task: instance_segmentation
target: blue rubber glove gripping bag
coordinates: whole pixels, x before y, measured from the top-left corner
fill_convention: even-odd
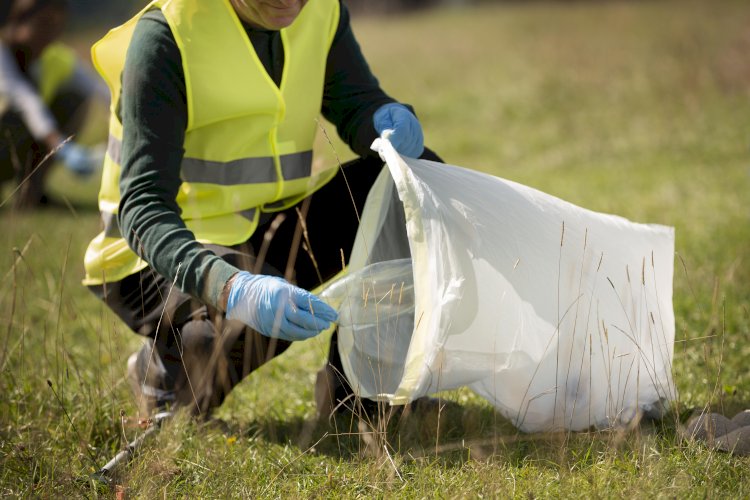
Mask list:
[[[235,275],[227,301],[226,318],[241,321],[265,336],[290,341],[298,341],[313,337],[329,327],[338,317],[337,312],[312,293],[291,284],[279,277],[263,275],[256,275],[243,271]]]
[[[388,137],[391,144],[396,150],[401,155],[413,158],[417,158],[422,155],[424,148],[424,141],[422,127],[415,115],[404,105],[397,103],[389,103],[380,107],[375,113],[373,117],[373,121],[374,127],[379,135],[383,135],[386,130],[390,130]]]

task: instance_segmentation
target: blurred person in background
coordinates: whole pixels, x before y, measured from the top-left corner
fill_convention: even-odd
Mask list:
[[[369,146],[386,129],[394,130],[389,140],[405,156],[438,159],[423,147],[422,128],[412,109],[387,95],[371,72],[352,31],[348,11],[339,0],[168,0],[153,2],[131,20],[109,32],[92,50],[94,62],[112,90],[109,148],[105,160],[99,202],[104,228],[86,250],[86,283],[133,331],[147,338],[142,348],[128,358],[128,377],[142,416],[167,407],[185,407],[206,417],[243,378],[292,344],[319,334],[337,321],[337,313],[310,291],[342,270],[342,257],[351,251],[364,201],[383,164]],[[339,404],[353,406],[351,389],[343,378],[334,331],[327,363],[317,376],[316,401],[322,416]],[[360,158],[337,168],[313,172],[313,145],[321,114],[336,126],[338,134]],[[302,248],[303,241],[316,260]]]
[[[43,184],[53,162],[44,158],[51,153],[76,175],[83,177],[90,175],[101,161],[101,155],[93,154],[90,149],[68,138],[79,130],[86,118],[87,105],[94,97],[108,104],[109,94],[107,87],[98,76],[81,62],[72,49],[56,41],[63,31],[66,22],[68,6],[66,0],[10,0],[0,11],[0,183],[14,179],[20,186],[13,199],[17,208],[31,208],[47,202]]]

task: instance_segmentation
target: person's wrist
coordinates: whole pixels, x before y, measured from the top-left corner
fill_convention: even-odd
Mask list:
[[[235,273],[225,283],[219,298],[219,306],[222,311],[227,312],[227,304],[230,292],[233,284],[236,278],[239,273]]]
[[[52,131],[44,138],[44,142],[50,152],[53,152],[64,146],[66,142],[60,133],[56,131]]]

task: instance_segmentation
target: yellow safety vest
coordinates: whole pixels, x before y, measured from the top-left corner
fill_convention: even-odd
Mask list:
[[[60,43],[52,43],[45,48],[39,59],[40,70],[39,79],[36,83],[42,100],[48,105],[52,103],[58,91],[71,77],[75,68],[76,60],[76,56],[72,49]]]
[[[120,95],[121,76],[126,52],[137,20],[149,9],[160,8],[168,23],[181,53],[186,86],[188,115],[181,172],[182,182],[176,200],[182,211],[181,217],[199,242],[232,245],[246,241],[256,229],[260,213],[282,210],[295,204],[329,181],[336,173],[335,169],[312,173],[312,150],[321,108],[327,56],[339,22],[339,0],[315,0],[308,3],[293,24],[280,32],[285,54],[283,74],[279,87],[269,78],[229,0],[155,0],[127,23],[111,31],[92,47],[92,58],[97,69],[108,83],[112,96],[109,145],[104,165],[99,202],[105,229],[89,244],[85,258],[86,277],[83,284],[97,284],[119,280],[148,266],[129,248],[116,223],[119,200],[120,152],[122,125],[114,112]]]

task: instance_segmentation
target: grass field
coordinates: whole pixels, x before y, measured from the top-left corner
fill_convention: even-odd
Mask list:
[[[355,19],[355,31],[375,73],[388,92],[414,105],[423,124],[427,143],[449,163],[474,168],[538,188],[584,207],[676,228],[674,299],[676,330],[674,376],[680,397],[665,422],[629,431],[534,436],[519,434],[480,399],[466,391],[450,392],[444,398],[457,403],[439,417],[392,422],[384,438],[387,452],[373,453],[344,418],[333,427],[315,424],[312,384],[328,348],[325,338],[303,342],[256,373],[235,390],[218,413],[228,427],[202,425],[180,417],[171,422],[116,479],[131,498],[174,497],[601,497],[740,498],[750,496],[750,461],[680,441],[675,426],[693,409],[707,408],[731,415],[750,406],[750,31],[750,7],[743,1],[672,2],[523,2],[431,11],[403,17]],[[125,360],[141,341],[81,285],[83,250],[100,225],[95,211],[96,181],[78,185],[63,172],[54,172],[50,188],[65,207],[20,214],[3,205],[0,214],[0,495],[31,497],[110,496],[113,492],[86,479],[138,431],[121,423],[121,414],[133,415],[135,405],[124,378]],[[320,157],[333,162],[331,146],[321,137]],[[333,146],[343,161],[352,155],[336,140]]]

